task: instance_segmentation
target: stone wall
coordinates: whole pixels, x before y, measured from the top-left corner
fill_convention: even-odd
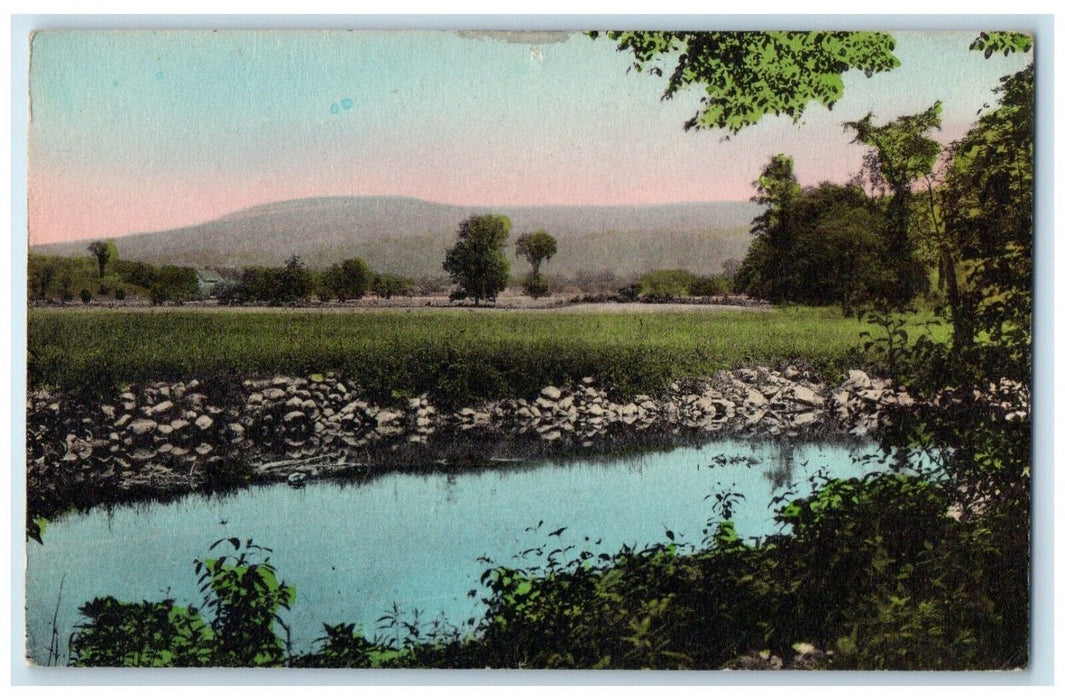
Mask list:
[[[72,499],[78,506],[130,496],[163,495],[255,479],[284,479],[296,474],[321,475],[355,469],[365,472],[389,468],[380,455],[430,454],[442,440],[466,439],[475,446],[490,445],[492,438],[526,442],[554,452],[595,447],[600,441],[623,439],[639,442],[643,434],[815,437],[869,434],[880,426],[885,405],[911,403],[906,391],[895,391],[890,381],[872,378],[860,370],[851,370],[839,386],[829,386],[794,366],[781,371],[758,367],[718,373],[712,377],[675,383],[659,396],[614,397],[591,376],[574,386],[545,386],[537,398],[492,401],[451,411],[438,410],[426,397],[411,398],[400,406],[381,406],[368,401],[354,385],[335,375],[248,379],[237,394],[213,403],[197,380],[131,386],[108,402],[85,406],[46,389],[29,394],[27,421],[28,484],[31,499],[42,493],[52,500]]]

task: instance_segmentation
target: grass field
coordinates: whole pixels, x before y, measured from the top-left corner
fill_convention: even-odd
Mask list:
[[[591,375],[622,393],[654,392],[678,378],[706,375],[720,369],[799,362],[827,375],[864,362],[856,353],[860,331],[873,329],[832,309],[788,308],[767,312],[693,310],[680,312],[625,314],[602,312],[480,312],[465,310],[388,310],[347,313],[205,310],[126,311],[33,309],[28,320],[29,374],[31,386],[47,385],[74,391],[105,392],[118,385],[155,380],[201,379],[211,391],[222,391],[248,375],[322,373],[334,370],[358,383],[367,394],[380,401],[427,393],[444,406],[485,398],[532,396],[546,383],[563,383]]]

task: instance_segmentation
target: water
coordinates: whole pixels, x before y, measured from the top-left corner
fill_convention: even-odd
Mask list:
[[[379,618],[396,603],[409,614],[416,607],[424,621],[442,612],[455,625],[481,613],[479,578],[487,566],[476,558],[486,556],[499,564],[532,564],[514,557],[523,550],[545,544],[613,554],[624,544],[641,546],[666,540],[665,530],[672,530],[679,541],[699,544],[717,492],[743,493],[732,517],[744,538],[777,532],[769,501],[794,481],[799,496],[809,491],[807,480],[818,471],[844,478],[883,468],[872,445],[798,444],[721,440],[696,448],[680,448],[637,456],[529,464],[461,474],[389,474],[364,484],[310,483],[301,490],[282,484],[252,488],[224,497],[189,496],[177,502],[100,509],[50,522],[41,545],[31,541],[27,548],[27,651],[39,663],[46,662],[54,614],[60,637],[61,663],[65,663],[68,637],[80,619],[77,607],[97,596],[112,595],[124,601],[175,599],[180,604],[200,605],[192,561],[207,556],[209,544],[223,537],[254,538],[256,543],[273,549],[272,560],[284,581],[298,590],[294,608],[285,614],[296,650],[309,650],[322,632],[321,623],[359,622],[372,638]],[[563,526],[567,528],[559,537],[548,534]],[[478,588],[476,599],[466,594]]]

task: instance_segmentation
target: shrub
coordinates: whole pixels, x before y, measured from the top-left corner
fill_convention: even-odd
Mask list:
[[[201,609],[177,607],[172,599],[159,602],[123,603],[111,597],[97,598],[78,609],[88,619],[77,626],[70,642],[70,662],[76,666],[279,666],[290,654],[275,630],[279,611],[288,609],[295,598],[295,589],[279,581],[268,555],[271,550],[257,545],[250,539],[243,543],[236,537],[215,541],[210,550],[228,542],[236,554],[194,562],[204,600]],[[201,616],[204,611],[213,616],[208,622]]]
[[[536,273],[531,273],[523,279],[523,288],[527,295],[535,299],[550,295],[550,286],[547,280],[543,275]]]
[[[80,299],[84,304],[88,304],[92,299],[92,293],[87,289],[83,288],[79,294]]]
[[[639,281],[639,291],[642,296],[658,299],[664,299],[688,296],[692,285],[696,282],[696,277],[687,270],[676,269],[672,270],[657,270],[649,272],[642,276]]]

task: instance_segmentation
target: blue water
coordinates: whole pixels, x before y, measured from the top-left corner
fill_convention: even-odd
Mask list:
[[[283,580],[298,590],[293,609],[284,614],[296,650],[309,650],[322,631],[321,623],[358,622],[372,638],[379,618],[396,603],[408,616],[416,607],[423,621],[442,613],[454,625],[481,614],[479,578],[487,566],[477,558],[485,555],[498,564],[518,564],[517,553],[544,544],[611,553],[623,546],[665,542],[667,528],[681,541],[699,544],[717,492],[743,493],[732,515],[740,536],[751,537],[777,532],[769,501],[794,482],[799,496],[809,491],[808,480],[818,471],[844,478],[883,468],[872,445],[794,444],[724,440],[693,448],[680,448],[632,457],[607,457],[595,460],[546,461],[458,475],[393,473],[356,486],[317,481],[297,490],[283,484],[251,488],[223,497],[189,496],[175,502],[93,510],[49,523],[42,545],[30,541],[27,553],[27,652],[38,664],[46,661],[54,614],[61,641],[61,663],[65,663],[68,637],[79,620],[77,608],[94,597],[108,595],[127,601],[174,599],[180,604],[200,605],[192,561],[207,556],[209,544],[223,537],[248,538],[273,549],[272,560]],[[565,525],[561,537],[547,534]],[[470,589],[479,589],[477,598],[467,597]]]

